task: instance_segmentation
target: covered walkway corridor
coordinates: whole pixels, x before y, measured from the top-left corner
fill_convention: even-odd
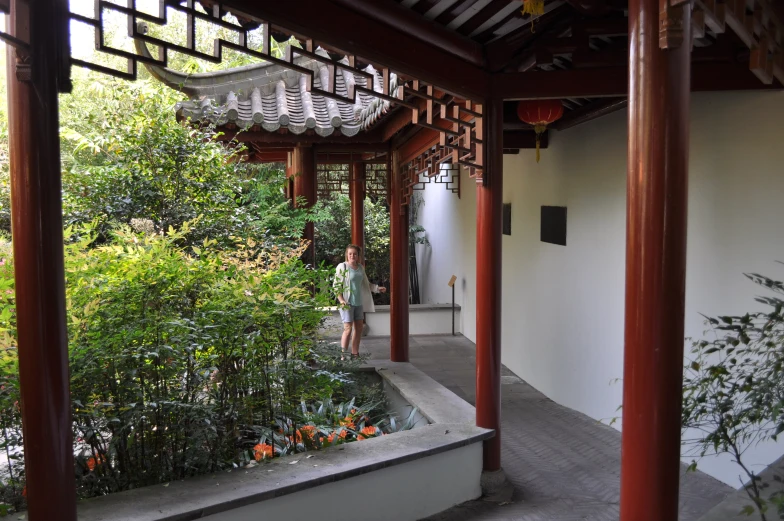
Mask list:
[[[432,517],[427,521],[467,521],[496,520],[534,521],[567,520],[616,521],[619,517],[621,436],[619,432],[584,415],[553,402],[503,366],[502,371],[502,430],[508,434],[502,440],[502,459],[507,476],[514,488],[507,504],[480,500],[467,503]],[[475,403],[475,345],[463,335],[411,336],[409,342],[410,363],[470,403]],[[681,464],[680,503],[680,521],[697,521],[733,491],[730,487],[701,472],[685,472],[686,466]],[[369,352],[371,359],[388,359],[390,337],[363,338],[361,352]]]

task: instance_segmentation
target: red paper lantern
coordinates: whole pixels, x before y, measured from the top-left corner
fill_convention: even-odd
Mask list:
[[[517,112],[519,118],[524,122],[534,126],[536,134],[536,161],[539,162],[540,156],[540,138],[542,133],[546,130],[547,126],[561,118],[563,114],[563,106],[560,100],[548,99],[550,100],[523,100],[518,103]]]

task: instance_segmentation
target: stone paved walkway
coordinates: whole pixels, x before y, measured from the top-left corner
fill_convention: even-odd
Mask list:
[[[511,503],[502,506],[482,501],[469,502],[427,519],[433,521],[519,520],[524,521],[619,520],[620,433],[582,414],[554,403],[503,366],[502,373],[502,462],[505,472],[515,488]],[[440,336],[419,336],[410,338],[410,360],[415,366],[470,403],[475,403],[475,345],[464,337]],[[732,492],[731,488],[702,473],[688,473],[681,477],[680,521],[695,521]],[[389,358],[389,337],[367,337],[362,340],[361,352],[369,352],[371,358]]]

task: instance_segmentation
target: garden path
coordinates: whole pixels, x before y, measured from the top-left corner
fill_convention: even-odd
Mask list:
[[[466,503],[431,517],[427,521],[472,521],[497,520],[552,521],[585,520],[592,521],[617,520],[619,516],[620,460],[621,437],[619,432],[580,413],[553,402],[503,366],[502,371],[502,465],[514,488],[511,502],[504,505],[478,500]],[[475,345],[463,336],[439,335],[435,336],[411,336],[410,341],[410,360],[412,364],[471,404],[475,403]],[[698,472],[681,475],[680,521],[695,521],[734,491],[728,486],[703,473]],[[362,340],[361,352],[369,352],[371,358],[389,359],[389,337],[367,337]]]

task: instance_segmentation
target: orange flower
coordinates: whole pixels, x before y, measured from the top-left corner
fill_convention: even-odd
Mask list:
[[[340,420],[340,426],[346,427],[351,429],[355,429],[356,427],[354,422],[352,418],[348,416],[342,420]]]
[[[372,426],[368,426],[363,428],[360,432],[362,436],[362,437],[357,438],[360,440],[366,438],[373,437],[376,435],[377,431],[377,427]]]
[[[313,426],[309,425],[304,425],[306,426],[301,427],[300,431],[305,434],[304,435],[306,439],[312,440],[314,439],[317,433],[317,429]]]
[[[87,466],[89,470],[89,471],[93,471],[97,465],[99,465],[105,462],[105,458],[101,455],[96,456],[98,457],[90,457],[87,461]]]
[[[273,458],[273,447],[265,443],[255,445],[253,448],[256,461],[260,461],[262,459],[269,459]]]
[[[347,435],[347,431],[345,430],[341,430],[339,435],[339,439],[343,440],[345,439]],[[332,443],[335,439],[336,433],[334,432],[327,437],[327,442]]]

